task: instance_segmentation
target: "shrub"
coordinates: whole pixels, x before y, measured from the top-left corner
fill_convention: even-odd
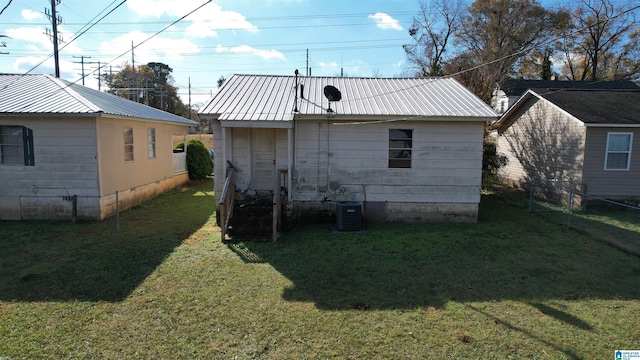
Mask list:
[[[191,139],[187,141],[187,154],[186,161],[190,180],[200,180],[205,178],[213,173],[213,162],[210,153],[202,141],[195,139]]]

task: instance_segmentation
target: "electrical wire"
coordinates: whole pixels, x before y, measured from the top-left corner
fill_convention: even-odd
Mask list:
[[[85,29],[75,36],[68,42],[57,51],[60,51],[65,48],[78,38],[84,34],[103,19],[125,3],[128,0],[122,0],[116,7],[112,9],[106,14],[93,24],[89,23]],[[27,75],[33,71],[38,67],[51,58],[55,54],[51,52],[48,56],[39,63],[34,66],[21,76],[21,77],[6,85],[1,89],[0,88],[0,93],[7,88],[17,81],[21,78]],[[100,12],[94,19],[107,9],[106,8]],[[118,0],[115,0],[108,6],[110,6]],[[55,18],[53,21],[57,21]]]

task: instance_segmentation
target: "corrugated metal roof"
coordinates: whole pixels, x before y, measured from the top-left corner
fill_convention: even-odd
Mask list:
[[[453,78],[360,78],[338,77],[298,77],[298,83],[304,86],[299,88],[297,106],[298,113],[294,112],[296,95],[295,76],[241,75],[234,75],[225,82],[220,90],[203,109],[201,114],[218,116],[219,120],[236,120],[291,121],[297,115],[326,115],[330,104],[324,95],[324,86],[331,85],[339,89],[342,95],[341,101],[330,103],[331,108],[336,116],[411,116],[435,118],[466,118],[484,120],[497,118],[497,114],[486,104]]]
[[[189,125],[198,124],[188,119],[107,93],[96,90],[47,75],[22,75],[0,74],[0,115],[49,114],[69,114],[99,116],[103,114],[133,118],[154,120]]]

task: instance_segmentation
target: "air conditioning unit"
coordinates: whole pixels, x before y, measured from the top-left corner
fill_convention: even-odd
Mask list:
[[[360,202],[338,202],[336,209],[336,229],[339,231],[358,231],[362,230],[362,207]]]

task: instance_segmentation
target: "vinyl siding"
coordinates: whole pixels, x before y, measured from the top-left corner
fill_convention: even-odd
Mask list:
[[[502,179],[517,182],[525,182],[554,179],[558,180],[583,182],[582,170],[585,135],[585,128],[583,124],[544,100],[535,99],[522,106],[520,111],[512,115],[514,122],[498,139],[497,148],[499,154],[507,156],[508,164],[499,170],[499,175]]]
[[[584,175],[584,182],[588,185],[587,192],[591,195],[613,198],[640,197],[640,129],[636,128],[609,128],[591,127],[587,129]],[[630,168],[628,171],[618,171],[604,170],[605,164],[605,157],[607,138],[608,132],[626,132],[633,133],[633,138]]]

